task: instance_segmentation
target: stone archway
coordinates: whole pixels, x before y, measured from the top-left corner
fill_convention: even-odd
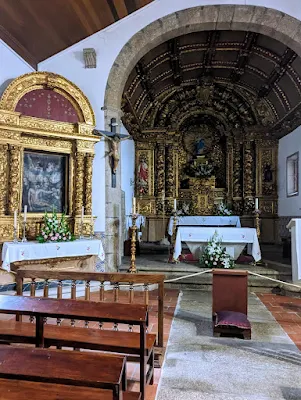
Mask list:
[[[122,48],[111,69],[107,83],[104,100],[105,122],[105,129],[109,130],[109,126],[111,118],[121,119],[121,99],[126,82],[132,70],[140,59],[153,48],[177,36],[199,31],[218,30],[247,30],[273,37],[293,50],[301,57],[301,21],[274,9],[256,6],[230,5],[208,5],[195,7],[172,13],[153,22],[135,34]],[[107,161],[106,170],[106,212],[106,232],[107,242],[112,243],[121,231],[118,225],[122,219],[121,206],[121,200],[117,203],[116,196],[121,199],[121,188],[111,189],[110,184],[110,167]],[[118,244],[120,254],[116,256],[116,246],[106,246],[109,254],[109,265],[119,265],[122,248],[120,240]],[[118,207],[118,213],[112,213],[113,205]],[[117,171],[117,179],[120,183],[120,171]]]
[[[279,11],[274,9],[256,6],[228,5],[224,5],[208,6],[210,5],[190,8],[173,13],[162,18],[150,24],[133,36],[123,47],[115,61],[111,69],[107,83],[104,102],[104,109],[110,114],[115,112],[119,112],[123,90],[127,79],[132,70],[136,64],[148,51],[166,41],[177,36],[203,30],[247,30],[273,37],[294,50],[301,57],[301,21]]]

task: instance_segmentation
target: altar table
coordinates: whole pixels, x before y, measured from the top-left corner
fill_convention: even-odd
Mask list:
[[[248,245],[248,253],[252,255],[255,261],[259,261],[261,258],[261,253],[257,235],[255,228],[238,228],[216,227],[178,227],[173,257],[176,261],[182,252],[182,242],[185,242],[196,259],[198,258],[202,249],[216,232],[219,238],[221,238],[222,244],[226,249],[227,252],[233,259],[237,259],[246,245]]]
[[[101,240],[77,240],[68,242],[46,243],[39,243],[35,241],[12,243],[14,242],[6,242],[3,244],[2,255],[2,269],[10,272],[10,264],[18,261],[50,259],[55,258],[74,257],[94,255],[98,257],[102,262],[105,258],[105,256]]]
[[[239,216],[177,216],[177,226],[185,225],[194,226],[230,226],[241,227],[240,219]],[[173,232],[174,219],[172,216],[169,221],[168,230],[168,234],[172,236]]]

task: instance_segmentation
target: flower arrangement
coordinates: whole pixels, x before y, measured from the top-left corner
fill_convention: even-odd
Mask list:
[[[71,232],[67,223],[66,219],[65,214],[62,214],[60,221],[55,211],[49,217],[46,211],[44,217],[44,222],[41,229],[41,233],[37,237],[37,241],[40,243],[44,243],[49,241],[54,242],[71,241],[75,240],[75,236]]]
[[[226,253],[226,249],[221,246],[221,240],[218,235],[216,231],[215,234],[209,239],[208,243],[200,257],[200,264],[206,267],[211,268],[218,268],[233,269],[235,264],[233,259],[231,259],[230,255]]]
[[[228,210],[227,206],[222,202],[220,203],[216,206],[216,215],[221,216],[231,216],[232,214],[232,212],[229,208]]]
[[[186,167],[185,172],[188,176],[200,178],[210,178],[214,173],[214,169],[215,169],[214,165],[213,165],[209,163],[203,163],[201,164],[190,164]]]

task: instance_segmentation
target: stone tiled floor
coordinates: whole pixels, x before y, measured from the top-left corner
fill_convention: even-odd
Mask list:
[[[281,326],[300,350],[301,350],[301,299],[271,294],[263,293],[265,294],[256,294],[272,314],[276,320]]]

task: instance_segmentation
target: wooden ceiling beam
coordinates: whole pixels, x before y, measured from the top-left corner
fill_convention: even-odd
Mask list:
[[[21,43],[15,38],[1,25],[0,26],[0,39],[4,42],[11,48],[25,61],[33,68],[37,71],[37,67],[38,61]],[[5,59],[1,62],[5,63]]]
[[[175,86],[180,86],[183,81],[183,77],[182,70],[180,62],[180,54],[177,37],[168,42],[168,49],[170,58],[170,62],[173,75],[173,78]]]

